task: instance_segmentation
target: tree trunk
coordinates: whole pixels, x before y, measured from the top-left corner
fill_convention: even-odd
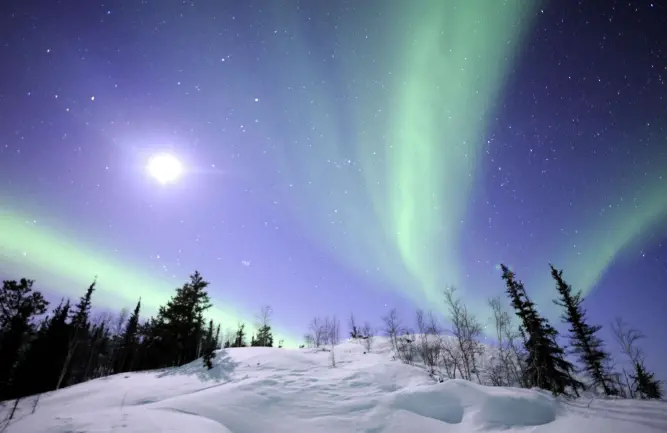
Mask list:
[[[66,374],[69,368],[70,363],[78,343],[75,339],[70,345],[68,351],[66,358],[63,364],[55,390],[59,389]]]

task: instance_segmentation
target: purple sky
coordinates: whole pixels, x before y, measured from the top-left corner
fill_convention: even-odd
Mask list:
[[[430,52],[427,43],[406,48],[415,6],[399,1],[337,2],[279,2],[112,2],[106,5],[79,0],[64,2],[4,1],[0,7],[0,275],[5,278],[35,277],[38,287],[55,295],[79,296],[94,275],[99,275],[104,304],[133,306],[136,297],[165,298],[197,268],[210,282],[218,306],[248,319],[265,303],[274,306],[276,325],[299,337],[314,314],[356,315],[374,322],[392,306],[407,317],[417,305],[438,310],[437,288],[454,283],[480,313],[487,297],[504,294],[497,263],[511,265],[546,310],[555,291],[549,279],[549,261],[564,269],[566,280],[590,293],[586,303],[592,320],[605,326],[618,314],[648,335],[645,343],[649,365],[667,379],[663,358],[667,357],[667,109],[667,9],[656,2],[556,2],[529,11],[526,17],[471,35],[458,28],[443,37],[442,50]],[[471,57],[480,87],[462,84],[465,75],[448,74],[430,90],[415,76],[411,55],[444,66]],[[144,171],[151,154],[166,150],[181,158],[186,173],[174,184],[160,185]],[[508,35],[503,26],[525,30],[507,59],[494,60],[490,46]],[[400,147],[387,145],[403,119],[432,119],[432,131],[407,123],[410,133]],[[461,126],[447,126],[416,94],[436,94],[434,106],[461,116]],[[471,175],[458,176],[460,163],[475,154]],[[496,86],[478,78],[505,67]],[[126,274],[148,283],[141,287],[121,287]],[[424,164],[414,164],[416,148],[429,152]],[[476,37],[488,39],[486,44],[475,44]],[[468,138],[451,144],[452,136]]]

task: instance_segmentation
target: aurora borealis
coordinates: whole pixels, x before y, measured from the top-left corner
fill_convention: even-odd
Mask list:
[[[230,324],[251,319],[263,304],[273,305],[277,327],[296,339],[314,314],[356,314],[377,321],[389,305],[408,315],[417,306],[442,310],[441,289],[455,284],[473,309],[484,316],[487,297],[503,294],[497,264],[509,263],[546,310],[554,294],[547,263],[563,268],[567,281],[589,294],[591,315],[605,325],[620,313],[656,341],[667,341],[666,321],[655,317],[667,303],[667,104],[667,69],[664,9],[646,2],[601,5],[515,0],[314,2],[303,1],[211,2],[130,2],[102,5],[79,1],[41,7],[20,2],[5,2],[0,27],[9,29],[0,48],[1,65],[8,65],[0,98],[0,272],[6,278],[33,277],[41,289],[75,297],[98,275],[98,301],[112,308],[133,305],[139,295],[153,309],[197,268],[210,283],[218,316]],[[162,186],[146,176],[144,167],[150,155],[166,150],[180,157],[186,170],[181,181]],[[620,298],[631,284],[653,297],[653,302]],[[65,17],[76,17],[81,26],[66,25]]]

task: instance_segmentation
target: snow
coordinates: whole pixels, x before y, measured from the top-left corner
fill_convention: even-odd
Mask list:
[[[218,351],[212,371],[206,370],[200,360],[178,368],[110,376],[42,395],[37,402],[35,397],[22,399],[13,418],[5,433],[99,433],[106,432],[143,433],[189,432],[196,433],[257,433],[352,432],[381,433],[482,432],[503,430],[507,432],[566,433],[591,432],[618,433],[667,432],[667,404],[663,402],[593,399],[570,400],[558,399],[545,392],[513,388],[489,387],[462,380],[446,380],[439,384],[420,367],[406,365],[392,358],[387,341],[378,338],[372,353],[365,354],[362,346],[352,340],[335,347],[336,367],[331,367],[330,352],[312,349],[245,348]],[[5,402],[0,414],[0,419],[5,419],[14,402]]]

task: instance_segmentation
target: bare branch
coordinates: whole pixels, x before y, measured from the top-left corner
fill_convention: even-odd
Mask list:
[[[375,332],[369,322],[365,322],[361,330],[361,335],[362,343],[367,353],[370,353],[373,344]]]
[[[636,346],[637,342],[646,336],[640,331],[631,327],[620,317],[616,317],[614,322],[611,325],[612,332],[615,340],[619,345],[621,351],[633,365],[643,356],[643,352],[641,348]]]
[[[258,329],[263,327],[270,326],[270,323],[273,312],[271,306],[266,305],[261,308],[259,313],[256,318],[256,325]]]
[[[354,314],[351,314],[348,323],[348,325],[350,333],[350,337],[354,339],[357,339],[361,337],[361,332],[357,325],[356,320]]]
[[[480,351],[480,346],[477,340],[482,332],[482,326],[477,320],[469,311],[464,303],[455,294],[456,288],[449,288],[444,291],[445,302],[449,311],[448,317],[452,324],[452,332],[456,339],[462,363],[462,374],[464,379],[471,380],[471,375],[475,374],[479,380],[479,375],[476,366],[477,357]]]
[[[400,331],[402,327],[401,322],[396,309],[392,308],[387,315],[382,317],[382,320],[384,324],[384,331],[389,338],[395,353],[399,354],[398,353],[398,338]]]

